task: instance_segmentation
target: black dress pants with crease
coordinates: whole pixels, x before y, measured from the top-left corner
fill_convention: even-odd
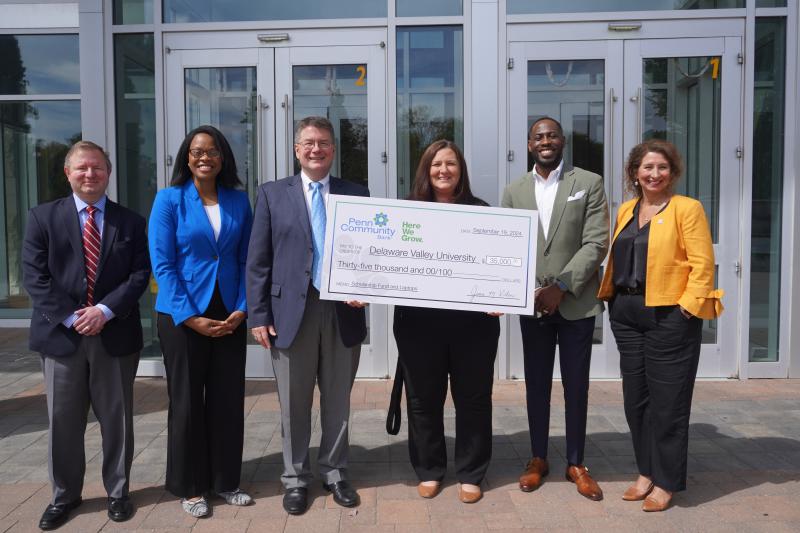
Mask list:
[[[500,329],[498,318],[477,312],[403,307],[398,306],[395,311],[394,332],[406,387],[410,461],[420,481],[441,481],[446,474],[447,461],[444,428],[444,408],[449,382],[456,413],[455,471],[458,482],[478,485],[483,480],[491,458],[492,430],[492,411],[491,398],[494,375],[494,366]]]
[[[677,306],[645,307],[643,294],[635,295],[618,295],[611,306],[610,321],[620,354],[620,365],[623,382],[624,409],[631,432],[637,466],[640,474],[652,478],[655,485],[672,492],[685,490],[687,473],[688,435],[691,404],[701,345],[702,320],[695,317],[687,319]]]
[[[240,483],[244,426],[244,396],[246,352],[246,328],[244,322],[230,335],[214,338],[202,335],[184,325],[175,326],[170,314],[158,313],[158,331],[165,363],[169,398],[167,467],[165,487],[175,496],[186,498],[201,495],[210,490],[218,492],[236,490]],[[230,316],[216,288],[204,317],[222,320]]]

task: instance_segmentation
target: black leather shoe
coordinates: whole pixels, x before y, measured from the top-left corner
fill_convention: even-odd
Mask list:
[[[294,487],[296,488],[287,489],[283,498],[283,507],[289,514],[296,515],[302,514],[306,511],[308,504],[308,489],[305,487]]]
[[[359,496],[347,480],[343,480],[330,484],[323,483],[323,488],[327,491],[332,493],[334,501],[339,505],[345,507],[353,507],[359,504],[360,500]]]
[[[70,512],[82,504],[82,500],[80,497],[72,502],[65,504],[48,505],[41,518],[39,524],[39,528],[43,530],[50,530],[58,528],[68,520]]]
[[[131,518],[134,509],[129,497],[126,496],[121,498],[113,498],[109,497],[108,502],[108,515],[111,520],[117,522],[124,522]]]

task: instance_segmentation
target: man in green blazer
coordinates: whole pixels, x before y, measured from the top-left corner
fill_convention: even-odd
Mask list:
[[[502,207],[538,210],[540,219],[536,263],[537,288],[535,294],[536,316],[519,316],[523,344],[527,407],[532,456],[520,478],[520,489],[527,492],[535,490],[550,471],[547,460],[551,388],[556,344],[558,344],[562,380],[565,392],[567,463],[566,477],[575,483],[580,494],[593,500],[602,500],[602,491],[583,464],[588,398],[590,360],[595,317],[603,311],[603,305],[597,298],[599,283],[598,270],[607,252],[609,243],[609,217],[602,176],[565,164],[562,157],[565,139],[560,122],[546,116],[534,122],[529,132],[528,148],[535,162],[533,170],[505,188]]]

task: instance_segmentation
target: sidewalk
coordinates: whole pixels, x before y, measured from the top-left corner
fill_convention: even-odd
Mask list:
[[[246,392],[246,426],[242,485],[255,497],[255,505],[238,509],[213,498],[213,517],[196,521],[181,510],[178,500],[163,490],[166,455],[166,388],[164,379],[138,378],[135,388],[135,428],[136,446],[131,489],[136,512],[131,520],[120,524],[108,521],[100,471],[101,460],[99,427],[91,416],[86,436],[87,473],[82,505],[59,531],[72,532],[117,531],[178,532],[358,532],[497,531],[531,529],[554,531],[800,531],[800,380],[770,380],[698,382],[691,419],[688,491],[676,495],[673,507],[664,513],[644,514],[637,503],[621,501],[621,494],[635,476],[631,445],[622,407],[621,384],[612,380],[591,383],[586,462],[606,494],[602,503],[585,500],[563,476],[565,450],[562,389],[554,383],[550,457],[551,474],[541,488],[531,494],[517,489],[517,477],[530,455],[523,382],[499,381],[495,383],[493,460],[484,486],[485,497],[473,506],[458,502],[451,466],[443,492],[431,501],[417,497],[415,476],[408,462],[406,422],[397,436],[387,436],[384,426],[391,381],[357,381],[352,394],[351,476],[363,502],[356,509],[339,508],[317,483],[311,489],[311,507],[305,515],[289,517],[282,509],[280,432],[277,394],[271,381],[248,381]],[[0,330],[0,532],[38,531],[37,522],[50,497],[47,467],[47,414],[38,356],[26,350],[27,330]],[[452,457],[455,412],[450,404],[445,412],[449,452]],[[312,435],[313,456],[320,434]],[[315,409],[313,422],[318,432],[318,413]]]

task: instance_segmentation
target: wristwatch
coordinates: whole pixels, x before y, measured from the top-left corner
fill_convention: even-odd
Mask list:
[[[568,288],[566,284],[560,280],[556,278],[554,284],[563,292],[568,292]]]

